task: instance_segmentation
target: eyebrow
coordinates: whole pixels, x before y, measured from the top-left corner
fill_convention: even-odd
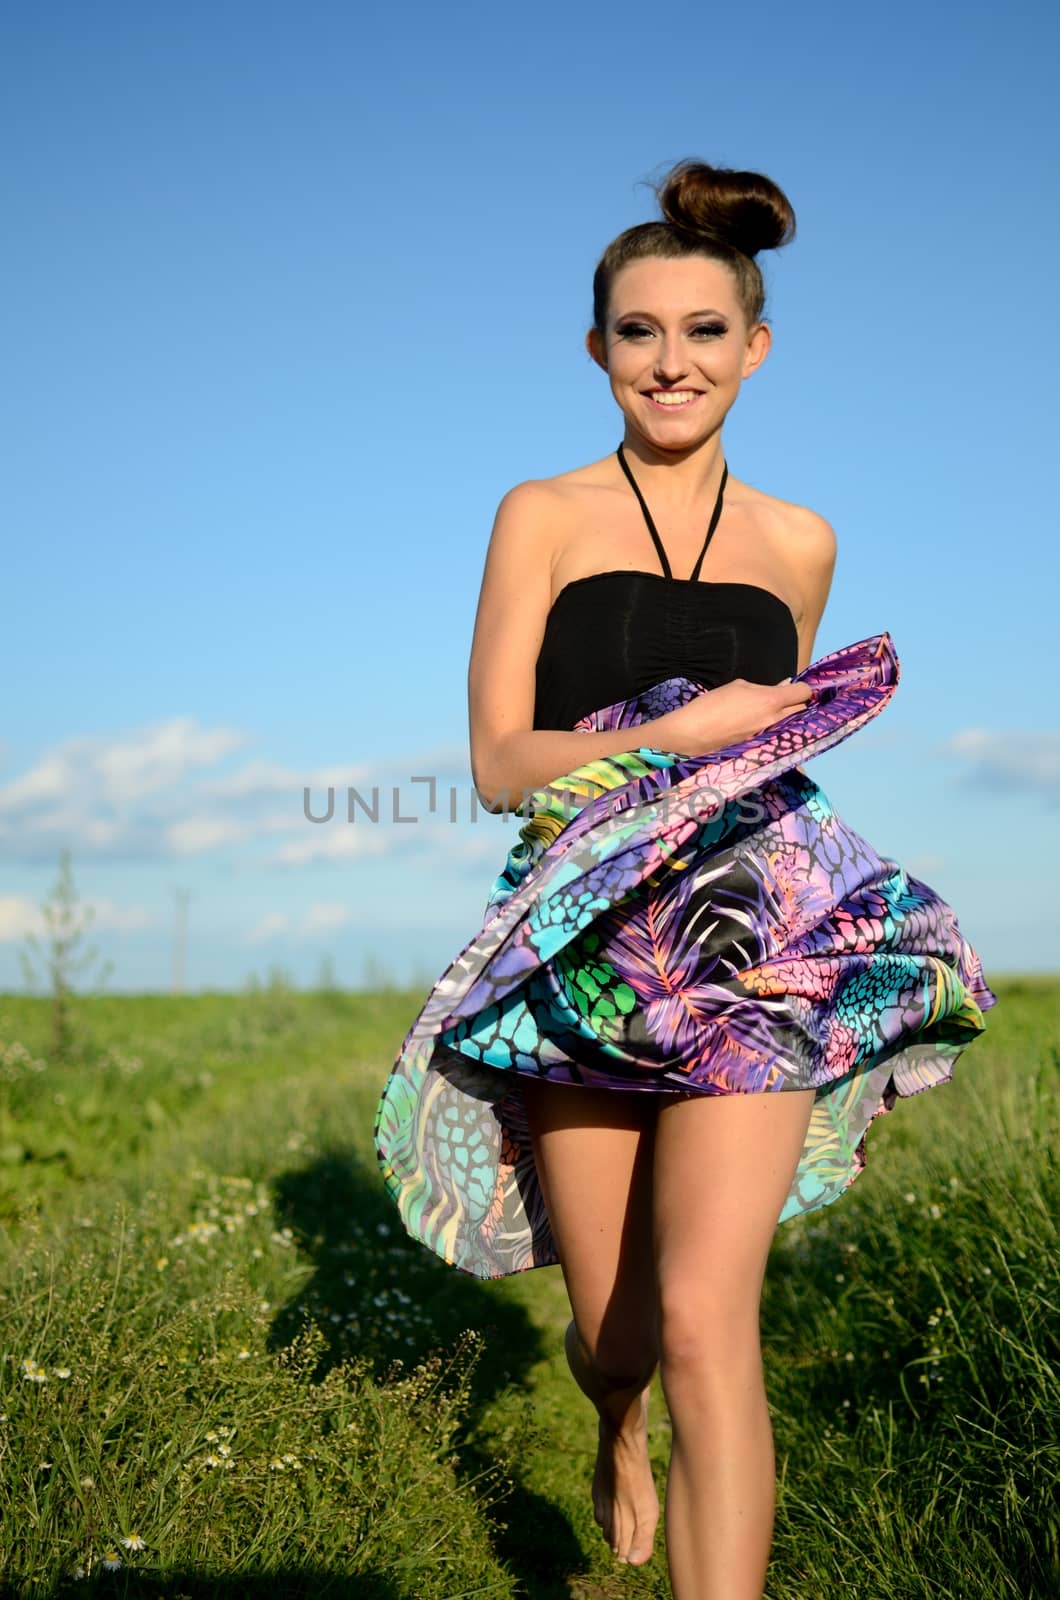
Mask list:
[[[725,317],[725,313],[713,308],[701,309],[684,314],[688,317],[698,317],[712,315]],[[616,321],[628,317],[639,317],[650,320],[656,320],[651,313],[639,311],[629,311],[620,314]]]

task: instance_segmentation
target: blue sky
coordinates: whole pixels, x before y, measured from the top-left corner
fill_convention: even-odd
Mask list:
[[[583,346],[595,260],[619,230],[657,214],[650,184],[684,155],[768,172],[794,201],[798,238],[764,262],[774,346],[725,421],[724,446],[732,474],[826,515],[839,539],[836,572],[815,655],[888,629],[903,665],[899,692],[878,719],[809,767],[848,823],[945,895],[990,973],[1060,966],[1056,829],[1060,766],[1055,694],[1057,437],[1055,10],[1043,6],[731,7],[626,4],[364,8],[332,3],[4,7],[0,17],[0,114],[4,135],[3,439],[4,711],[0,732],[0,988],[21,988],[19,957],[66,846],[115,990],[165,989],[171,981],[175,892],[188,893],[187,986],[231,988],[276,966],[310,984],[328,957],[340,981],[433,981],[473,934],[518,822],[428,820],[423,773],[469,808],[466,667],[485,550],[498,500],[516,482],[572,469],[616,447],[622,418]],[[307,783],[321,803],[328,783],[392,795],[417,822],[310,826],[301,810]]]

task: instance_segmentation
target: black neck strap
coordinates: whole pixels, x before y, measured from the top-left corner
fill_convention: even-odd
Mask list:
[[[647,505],[625,457],[621,442],[616,451],[623,472],[634,490],[661,561],[664,576],[672,578],[670,564]],[[702,562],[721,515],[724,493],[728,476],[727,464],[723,461],[723,471],[714,507],[704,543],[688,581],[694,581],[698,578]]]

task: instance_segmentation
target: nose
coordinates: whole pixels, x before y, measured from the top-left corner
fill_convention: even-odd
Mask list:
[[[676,331],[662,333],[658,348],[654,374],[659,382],[671,382],[683,376],[687,370],[687,357],[682,345],[680,332]]]

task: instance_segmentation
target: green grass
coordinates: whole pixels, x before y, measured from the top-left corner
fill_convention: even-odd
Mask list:
[[[372,1118],[382,1081],[423,994],[294,994],[278,982],[253,995],[79,1000],[74,1059],[50,1061],[47,1001],[0,996],[0,1591],[5,1595],[371,1596],[383,1600],[668,1596],[661,1536],[649,1568],[616,1567],[590,1516],[594,1416],[566,1374],[559,1343],[568,1312],[557,1267],[483,1284],[449,1268],[405,1236],[382,1190],[372,1151]],[[999,1003],[950,1084],[899,1106],[868,1133],[868,1170],[836,1205],[778,1229],[763,1297],[762,1334],[780,1480],[769,1600],[1051,1597],[1060,1592],[1057,1520],[1057,1180],[1060,981],[997,979]],[[661,1491],[669,1442],[665,1409],[656,1384],[651,1443]]]

